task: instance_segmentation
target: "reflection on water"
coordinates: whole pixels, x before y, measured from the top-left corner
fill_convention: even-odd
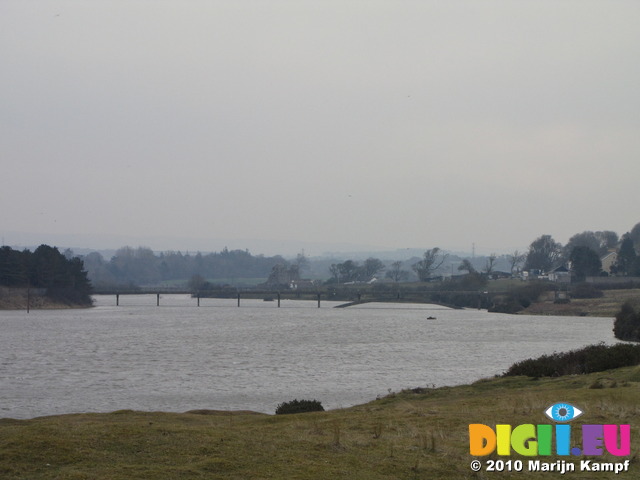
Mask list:
[[[155,296],[120,296],[120,306],[115,306],[115,297],[97,297],[95,309],[21,312],[0,312],[0,417],[26,418],[51,414],[122,409],[180,411],[203,408],[218,409],[245,409],[273,413],[278,403],[296,398],[319,399],[327,409],[367,402],[392,390],[430,385],[454,385],[501,373],[515,361],[555,351],[563,351],[602,341],[614,343],[611,318],[510,316],[471,310],[455,310],[429,305],[365,304],[344,309],[331,308],[335,303],[323,302],[320,309],[315,301],[283,301],[279,309],[277,303],[243,299],[239,309],[236,300],[202,299],[200,308],[189,296],[166,295],[157,308]]]

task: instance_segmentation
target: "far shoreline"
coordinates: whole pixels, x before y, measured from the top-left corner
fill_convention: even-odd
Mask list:
[[[56,310],[73,309],[92,308],[95,304],[71,304],[54,300],[48,297],[36,289],[29,291],[25,288],[14,288],[0,287],[0,311],[20,311],[43,310]]]
[[[640,296],[640,289],[622,289],[620,290],[603,290],[603,297],[584,299],[572,299],[567,303],[557,303],[551,300],[542,300],[533,303],[528,307],[516,313],[505,313],[505,315],[562,316],[579,316],[614,318],[626,301],[637,301]],[[0,289],[0,311],[14,311],[27,310],[27,289],[9,289],[5,287]],[[87,305],[69,304],[53,300],[42,294],[31,293],[29,300],[29,310],[57,310],[94,308],[94,304]],[[363,303],[408,303],[404,302],[377,301],[368,299],[363,301],[346,302],[338,307],[346,307]],[[413,301],[410,303],[425,304],[433,304],[433,302],[425,302]]]

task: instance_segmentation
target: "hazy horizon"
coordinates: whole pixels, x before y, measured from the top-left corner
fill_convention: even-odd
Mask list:
[[[397,248],[374,245],[325,242],[302,242],[294,240],[274,241],[255,239],[195,239],[181,238],[108,236],[62,235],[11,232],[8,236],[2,238],[2,244],[13,248],[36,247],[41,244],[46,244],[63,249],[69,248],[80,251],[114,251],[122,247],[149,248],[155,252],[179,251],[184,252],[218,252],[226,248],[230,250],[249,250],[252,255],[259,255],[293,257],[301,253],[311,257],[317,257],[337,255],[376,253],[410,252],[419,256],[421,251],[432,247],[420,247],[420,246]],[[466,248],[440,247],[445,251],[471,255],[475,252],[479,256],[492,253],[505,254],[512,253],[514,249],[507,251],[501,251],[494,249],[481,249],[472,244]],[[6,241],[13,238],[14,242]]]
[[[226,248],[230,250],[247,250],[253,255],[275,256],[280,255],[286,258],[294,258],[300,253],[308,257],[363,258],[367,256],[380,256],[385,259],[401,260],[422,256],[423,252],[432,247],[416,246],[397,248],[373,245],[324,242],[301,242],[294,239],[282,241],[273,241],[257,239],[208,239],[165,237],[131,237],[121,236],[59,235],[10,232],[9,237],[2,236],[2,244],[14,248],[35,248],[42,244],[58,247],[62,251],[68,247],[78,256],[91,251],[104,252],[114,252],[123,247],[139,248],[149,248],[156,253],[165,252],[210,253],[219,252]],[[503,249],[477,245],[473,243],[467,246],[457,246],[437,245],[445,252],[463,257],[481,257],[495,254],[499,257],[517,252],[524,253],[528,251],[529,245]],[[13,242],[6,241],[9,238],[17,240]]]
[[[522,0],[454,1],[260,1],[80,0],[0,1],[0,89],[0,156],[4,170],[0,178],[0,235],[12,246],[37,233],[42,243],[101,248],[144,245],[157,250],[248,249],[255,254],[316,254],[344,249],[386,250],[434,247],[480,253],[523,251],[537,237],[547,233],[562,243],[584,230],[611,230],[622,235],[638,222],[640,155],[640,62],[640,2]]]

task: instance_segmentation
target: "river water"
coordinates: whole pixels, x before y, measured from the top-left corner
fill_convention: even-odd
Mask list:
[[[455,310],[432,305],[368,304],[341,309],[331,308],[336,303],[308,301],[283,301],[279,309],[277,303],[243,299],[238,309],[236,300],[202,299],[200,308],[188,295],[163,295],[158,308],[155,296],[121,296],[117,307],[114,296],[95,296],[96,305],[93,309],[12,311],[0,311],[0,417],[21,418],[76,412],[105,412],[123,409],[182,412],[193,409],[253,410],[272,414],[279,403],[296,399],[318,399],[326,409],[345,407],[373,400],[380,395],[405,388],[462,384],[501,373],[516,361],[556,351],[564,351],[599,342],[614,343],[611,318],[532,316],[509,316],[474,310]]]

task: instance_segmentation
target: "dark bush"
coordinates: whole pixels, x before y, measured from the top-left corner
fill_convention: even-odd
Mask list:
[[[544,377],[592,373],[622,367],[640,364],[640,345],[626,344],[619,344],[608,346],[601,343],[563,353],[554,353],[550,355],[544,355],[535,359],[529,359],[513,364],[503,376],[511,376],[522,375],[532,377]]]
[[[507,297],[496,298],[493,306],[488,309],[490,312],[499,313],[513,314],[517,313],[528,306],[531,302],[527,302],[527,305],[524,305],[512,296],[505,296]]]
[[[591,284],[583,283],[579,284],[572,289],[571,294],[572,298],[578,298],[582,299],[591,298],[599,298],[603,296],[603,291]]]
[[[516,293],[519,299],[522,301],[522,299],[527,299],[533,302],[537,301],[542,294],[549,291],[553,291],[558,289],[557,285],[548,282],[530,281],[523,286],[516,289]]]
[[[629,302],[622,305],[621,310],[616,314],[614,324],[614,329],[613,329],[615,337],[622,340],[636,341],[640,341],[640,316]]]
[[[553,290],[557,287],[546,282],[536,282],[532,281],[520,287],[515,288],[507,295],[500,298],[496,298],[495,304],[489,308],[489,311],[500,313],[516,313],[528,307],[533,303],[537,301],[542,294],[548,291]]]
[[[471,295],[462,293],[458,293],[454,292],[437,292],[429,296],[427,301],[434,302],[456,308],[489,308],[489,306],[486,295],[478,294],[473,294]]]
[[[454,307],[485,308],[490,307],[488,296],[481,293],[485,288],[488,281],[486,277],[478,273],[471,273],[458,278],[437,284],[433,288],[428,294],[427,301],[434,302]],[[470,292],[479,292],[475,293],[470,294]]]
[[[299,413],[320,411],[324,411],[324,409],[320,402],[316,400],[299,400],[295,399],[295,400],[279,404],[276,409],[275,414],[292,414]]]
[[[559,298],[554,301],[554,304],[568,304],[570,303],[570,299],[568,298]]]
[[[603,290],[612,290],[631,289],[640,288],[640,282],[632,279],[628,279],[630,280],[620,282],[610,283],[609,282],[605,283],[604,282],[600,283],[597,282],[592,284],[597,288]],[[620,276],[617,280],[623,280]]]

